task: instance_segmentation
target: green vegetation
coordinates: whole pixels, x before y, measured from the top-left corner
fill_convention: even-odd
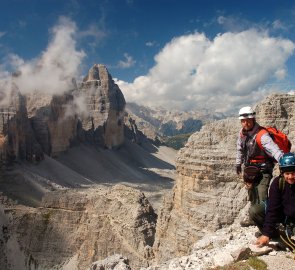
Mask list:
[[[258,257],[250,257],[247,261],[232,263],[232,264],[221,267],[217,267],[211,270],[248,270],[252,269],[259,270],[267,270],[267,264],[263,261],[262,260],[257,258]]]
[[[167,146],[175,149],[178,150],[184,146],[188,139],[193,133],[188,133],[186,134],[181,134],[173,136],[166,137],[164,140],[165,145],[167,145]]]
[[[267,270],[267,264],[263,261],[259,259],[256,257],[252,257],[248,259],[248,262],[251,267],[257,270]]]
[[[249,270],[251,269],[247,262],[238,262],[236,263],[235,263],[221,267],[217,267],[212,269],[213,270]]]

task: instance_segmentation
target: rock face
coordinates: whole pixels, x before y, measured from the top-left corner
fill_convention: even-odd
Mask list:
[[[11,163],[17,159],[25,159],[30,161],[37,160],[41,160],[43,157],[43,153],[41,148],[34,136],[34,134],[27,116],[26,99],[15,89],[9,94],[11,94],[7,102],[4,106],[1,106],[0,113],[1,120],[0,123],[0,158],[1,164],[7,165]]]
[[[81,122],[80,136],[85,140],[100,144],[110,148],[117,146],[123,143],[124,139],[124,118],[125,100],[121,91],[112,79],[105,66],[101,65],[94,65],[89,71],[88,75],[84,79],[80,88],[76,93],[76,97],[85,99],[87,115],[83,114],[80,116]]]
[[[41,146],[44,153],[50,156],[56,157],[61,153],[67,150],[76,139],[78,119],[76,115],[67,113],[73,105],[73,96],[67,93],[60,96],[55,96],[38,93],[34,93],[27,95],[27,102],[28,116],[35,134],[37,140]]]
[[[239,123],[233,119],[223,120],[204,126],[201,131],[196,133],[191,136],[186,146],[179,151],[176,161],[178,177],[177,175],[172,198],[167,197],[158,221],[156,241],[154,247],[157,261],[163,261],[169,258],[182,256],[188,253],[195,242],[207,233],[207,231],[213,231],[221,227],[232,223],[239,212],[245,205],[246,201],[245,194],[241,184],[236,181],[236,176],[234,171],[235,151],[235,146],[236,136],[239,129]]]
[[[266,126],[275,126],[282,131],[287,134],[290,140],[293,144],[293,152],[295,149],[295,95],[273,95],[268,97],[262,102],[258,104],[256,108],[257,120],[261,123]]]
[[[53,96],[45,93],[46,89],[42,92],[36,92],[29,94],[25,97],[19,94],[16,90],[12,91],[13,94],[9,103],[1,107],[1,114],[2,120],[0,126],[0,146],[1,158],[3,162],[10,162],[16,159],[39,160],[43,158],[43,153],[55,157],[68,149],[72,144],[82,142],[91,143],[98,147],[106,147],[110,149],[121,145],[124,141],[124,117],[125,100],[123,94],[115,83],[104,65],[94,65],[84,79],[81,85],[73,84],[73,89],[65,94]]]
[[[103,259],[114,254],[121,254],[129,259],[132,269],[137,269],[141,266],[148,266],[148,260],[152,256],[151,247],[154,241],[156,221],[156,214],[144,195],[138,191],[121,185],[117,185],[110,189],[100,189],[72,191],[68,190],[57,192],[48,193],[43,200],[43,208],[8,208],[4,210],[6,215],[10,215],[14,220],[12,224],[5,223],[8,233],[6,239],[1,238],[3,245],[1,251],[7,251],[8,240],[10,235],[17,235],[19,246],[23,253],[25,268],[19,269],[51,269],[55,267],[69,266],[71,261],[75,258],[77,268],[70,269],[88,269],[93,262]]]
[[[179,151],[176,163],[178,174],[172,197],[166,199],[157,224],[157,231],[154,249],[156,261],[160,262],[171,258],[188,254],[192,245],[209,231],[213,231],[226,225],[232,224],[246,204],[246,192],[242,184],[242,180],[237,178],[234,169],[237,136],[240,128],[239,120],[235,119],[219,120],[203,127],[200,132],[193,134],[184,148]],[[295,139],[295,131],[294,118],[295,108],[294,104],[295,100],[295,95],[272,95],[256,107],[258,122],[262,125],[275,125],[287,133],[294,147]]]

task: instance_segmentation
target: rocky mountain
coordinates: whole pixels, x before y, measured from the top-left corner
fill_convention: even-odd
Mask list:
[[[173,182],[175,151],[163,146],[155,146],[137,129],[135,121],[128,121],[124,114],[125,102],[123,95],[103,65],[94,65],[80,85],[73,83],[73,89],[61,95],[52,95],[36,91],[25,96],[21,95],[17,88],[13,89],[7,103],[2,103],[1,140],[0,150],[2,167],[0,173],[0,269],[87,269],[96,261],[117,253],[127,254],[132,268],[136,269],[142,266],[148,266],[153,254],[151,248],[154,242],[157,211],[164,193],[170,192]]]
[[[44,154],[55,157],[69,149],[70,146],[76,143],[83,142],[110,149],[121,145],[124,141],[124,116],[125,100],[123,94],[115,83],[104,65],[95,65],[90,69],[88,74],[80,85],[73,84],[73,89],[61,95],[54,95],[46,94],[46,91],[35,91],[23,97],[17,89],[13,89],[9,102],[1,108],[2,123],[1,124],[0,144],[1,158],[2,163],[10,163],[14,160],[22,159],[31,160],[38,160],[42,159]]]
[[[162,108],[151,108],[139,105],[135,103],[127,103],[126,107],[126,111],[136,122],[139,130],[141,130],[148,138],[155,139],[158,135],[158,137],[167,136],[174,136],[174,135],[190,133],[200,130],[203,124],[213,118],[206,114],[200,112],[188,111],[169,110]]]

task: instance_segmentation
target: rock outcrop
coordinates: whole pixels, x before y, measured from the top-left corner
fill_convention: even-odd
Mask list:
[[[282,131],[287,134],[293,144],[292,150],[295,150],[295,95],[280,95],[276,94],[268,97],[262,102],[257,105],[256,110],[257,118],[258,122],[266,126],[275,126]]]
[[[154,249],[157,262],[188,254],[194,243],[208,232],[233,223],[246,203],[246,192],[242,184],[242,180],[237,178],[234,170],[236,146],[236,141],[240,126],[238,119],[227,119],[214,122],[203,127],[200,132],[197,132],[190,137],[187,144],[179,151],[176,163],[178,174],[172,197],[166,199],[162,210],[159,215],[156,238]],[[287,133],[294,147],[295,139],[295,123],[294,118],[295,108],[294,104],[295,100],[295,95],[272,95],[256,107],[258,122],[262,125],[275,125]]]
[[[30,161],[39,160],[43,159],[43,153],[41,148],[39,144],[35,139],[34,134],[27,116],[26,102],[26,98],[19,93],[17,89],[13,89],[10,93],[10,97],[6,97],[6,102],[1,106],[0,111],[0,115],[1,119],[0,124],[0,160],[2,165],[9,165],[15,160],[25,159]]]
[[[9,250],[9,240],[12,235],[17,236],[19,248],[22,252],[22,256],[25,267],[20,269],[51,269],[55,267],[59,269],[76,261],[75,269],[88,269],[93,262],[104,259],[114,254],[121,254],[129,259],[132,269],[137,269],[141,266],[148,266],[148,260],[152,257],[151,247],[154,241],[156,221],[156,214],[146,198],[143,194],[131,188],[116,184],[113,188],[107,189],[68,190],[48,193],[44,198],[42,207],[38,208],[10,207],[3,210],[6,216],[10,215],[12,223],[6,222],[4,227],[8,230],[6,236],[0,234],[1,238],[0,253],[4,254],[7,262],[0,265],[9,265],[11,258],[6,254]]]
[[[4,105],[1,106],[0,145],[1,160],[5,163],[18,159],[34,160],[38,160],[42,159],[44,153],[50,156],[56,157],[67,150],[72,144],[83,142],[92,144],[98,147],[105,147],[110,149],[121,145],[124,141],[124,117],[125,99],[120,89],[113,81],[111,76],[104,65],[94,65],[79,87],[73,82],[73,89],[60,95],[53,95],[46,93],[46,88],[42,92],[36,91],[23,97],[16,89],[11,91],[12,95]]]
[[[116,254],[107,258],[104,260],[98,261],[93,263],[90,268],[89,270],[97,270],[95,269],[104,270],[131,270],[128,259],[120,255]]]
[[[61,153],[67,150],[77,137],[77,129],[78,119],[76,115],[68,113],[71,107],[73,107],[73,96],[69,93],[57,96],[37,92],[27,95],[27,103],[28,117],[33,128],[36,139],[41,146],[44,153],[50,156],[56,157]]]
[[[113,81],[111,76],[104,65],[94,65],[89,71],[88,75],[84,78],[80,88],[75,94],[76,98],[84,98],[85,106],[84,111],[88,113],[82,113],[79,118],[81,119],[81,125],[78,131],[83,140],[85,140],[103,145],[108,148],[112,148],[118,146],[124,142],[124,119],[125,99],[120,89]]]

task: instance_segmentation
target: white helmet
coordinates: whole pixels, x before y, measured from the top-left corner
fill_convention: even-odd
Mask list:
[[[256,113],[254,111],[250,106],[246,106],[248,107],[244,107],[240,109],[239,114],[239,119],[242,119],[255,118]]]

